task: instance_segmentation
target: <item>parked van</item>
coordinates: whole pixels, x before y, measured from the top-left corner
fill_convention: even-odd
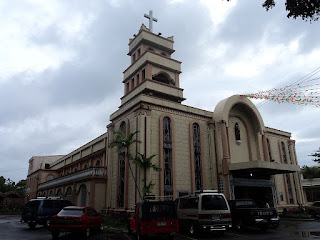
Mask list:
[[[204,232],[219,231],[222,235],[227,229],[232,227],[232,221],[231,217],[230,208],[224,194],[220,193],[215,190],[200,190],[202,191],[197,191],[193,194],[177,198],[176,202],[177,204],[177,209],[179,224],[179,228],[182,230],[188,230],[191,235],[195,235],[200,232]]]

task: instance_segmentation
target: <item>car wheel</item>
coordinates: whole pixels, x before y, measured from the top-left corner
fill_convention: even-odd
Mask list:
[[[88,238],[89,237],[91,232],[90,227],[89,225],[88,225],[84,233],[86,235],[84,236]]]
[[[28,225],[30,229],[34,229],[37,224],[35,223],[28,223]]]
[[[58,231],[51,231],[51,234],[54,239],[57,239],[59,236],[60,232]]]

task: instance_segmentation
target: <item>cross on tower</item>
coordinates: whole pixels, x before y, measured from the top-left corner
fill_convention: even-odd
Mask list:
[[[153,13],[151,9],[149,12],[149,15],[145,14],[144,13],[144,17],[145,17],[149,19],[149,28],[152,33],[153,30],[153,21],[157,22],[158,21],[156,17],[155,19],[153,16]]]

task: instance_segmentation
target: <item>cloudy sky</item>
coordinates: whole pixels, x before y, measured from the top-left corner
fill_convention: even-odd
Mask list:
[[[268,13],[261,7],[262,1],[243,0],[230,2],[219,0],[164,0],[160,1],[146,0],[76,0],[72,1],[56,0],[47,1],[37,0],[0,0],[0,158],[1,162],[0,174],[15,181],[26,178],[29,159],[34,156],[66,154],[104,133],[109,122],[109,116],[120,106],[120,99],[123,95],[123,71],[130,65],[130,58],[127,54],[129,38],[137,33],[142,23],[148,26],[148,20],[142,16],[152,10],[158,19],[153,28],[155,33],[161,32],[163,36],[174,36],[176,52],[172,55],[176,59],[182,61],[182,72],[179,85],[184,89],[185,105],[213,111],[219,101],[234,94],[244,94],[280,87],[293,82],[320,67],[320,22],[311,23],[300,20],[287,19],[283,0]],[[315,164],[308,155],[319,148],[320,130],[319,120],[320,114],[319,108],[269,102],[258,107],[266,126],[290,132],[296,141],[296,149],[300,166]]]

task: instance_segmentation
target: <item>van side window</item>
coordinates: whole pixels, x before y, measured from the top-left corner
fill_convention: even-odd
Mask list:
[[[197,209],[198,207],[198,198],[181,198],[180,201],[180,207],[178,208],[183,209]]]

